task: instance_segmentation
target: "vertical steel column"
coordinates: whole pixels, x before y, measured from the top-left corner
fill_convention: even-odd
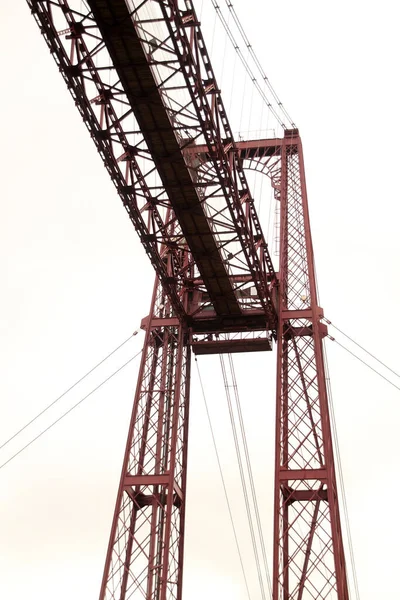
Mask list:
[[[185,505],[186,471],[190,370],[190,351],[186,329],[172,314],[169,302],[160,285],[156,281],[147,328],[132,415],[101,588],[100,600],[127,600],[131,599],[180,600],[182,584],[184,511]],[[163,318],[163,326],[154,324],[154,317]]]
[[[275,492],[273,600],[322,600],[327,599],[348,600],[348,592],[338,502],[331,431],[322,347],[322,340],[326,330],[320,320],[323,313],[318,305],[302,149],[297,129],[286,132],[283,142],[281,160],[280,290],[279,309],[277,383]]]

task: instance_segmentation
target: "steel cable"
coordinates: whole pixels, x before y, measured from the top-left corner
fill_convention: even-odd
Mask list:
[[[246,72],[263,100],[282,128],[287,129],[286,119],[291,127],[295,127],[295,125],[290,118],[288,119],[287,111],[283,109],[282,103],[278,100],[278,107],[281,111],[285,119],[282,119],[262,88],[250,67],[239,46],[216,0],[211,0],[212,4],[235,51],[239,57],[244,67]],[[267,77],[263,74],[264,81],[270,91],[273,89]],[[247,48],[250,54],[255,54],[250,44]],[[273,99],[278,98],[275,92],[273,92]]]
[[[365,361],[350,350],[347,348],[337,340],[331,336],[327,337],[332,341],[333,341],[366,366],[395,388],[400,391],[400,387],[398,386],[389,379],[386,377],[381,373],[375,369]]]
[[[6,461],[0,465],[0,470],[4,467],[41,437],[54,426],[59,422],[66,416],[81,404],[89,397],[122,370],[138,356],[142,353],[142,349],[140,351],[127,361],[120,367],[104,380],[90,392],[81,399],[64,413],[43,430],[29,442],[18,451],[14,454]]]
[[[225,498],[227,505],[236,545],[237,550],[245,583],[248,598],[251,600],[245,569],[238,538],[234,522],[232,510],[230,504],[226,485],[223,473],[217,445],[209,411],[199,367],[197,357],[195,359],[204,404],[211,433],[214,448],[217,460],[220,475],[223,487]]]
[[[272,596],[272,592],[271,579],[269,570],[263,533],[258,505],[257,497],[251,464],[243,418],[234,365],[232,356],[230,353],[228,356],[236,404],[243,444],[251,491],[256,519],[257,527],[261,548],[265,572],[270,595]]]
[[[376,361],[386,368],[388,370],[398,377],[400,378],[400,374],[395,371],[390,367],[388,366],[365,348],[360,344],[343,331],[329,320],[325,317],[324,319],[326,323],[334,328],[362,350]]]
[[[350,521],[348,511],[347,500],[345,490],[344,479],[340,451],[334,407],[329,370],[326,352],[325,344],[323,341],[323,359],[325,365],[329,407],[332,420],[332,424],[334,447],[336,450],[336,454],[339,478],[340,487],[345,518],[345,523],[350,553],[350,557],[356,600],[360,600],[359,588],[355,562],[355,558],[350,526]]]
[[[355,562],[354,550],[352,540],[344,482],[342,463],[340,453],[338,436],[332,394],[331,384],[327,359],[325,345],[323,346],[324,354],[324,359],[327,377],[328,397],[330,412],[332,419],[332,426],[334,442],[338,467],[338,472],[342,501],[345,518],[345,522],[350,554],[350,561],[352,570],[355,594],[356,594],[356,600],[360,600],[359,588]],[[359,361],[395,388],[400,391],[400,387],[398,386],[356,354],[329,334],[327,338],[334,342]],[[400,377],[398,373],[389,367],[374,355],[326,318],[323,320],[334,328],[378,363],[398,377]]]
[[[245,44],[248,49],[251,56],[264,82],[267,86],[271,93],[275,101],[280,108],[282,112],[292,127],[295,127],[295,124],[279,98],[263,69],[261,63],[256,54],[247,36],[234,8],[232,1],[228,0],[224,0],[229,10],[233,17],[234,21]]]
[[[53,406],[60,400],[93,372],[102,364],[107,360],[121,348],[136,335],[139,331],[135,331],[135,332],[119,345],[77,381],[47,406],[33,418],[27,423],[17,431],[4,442],[0,446],[0,450],[4,447],[33,423]]]
[[[239,437],[238,437],[232,404],[227,377],[225,363],[222,355],[220,355],[220,360],[226,394],[234,441],[240,476],[248,521],[256,565],[261,593],[263,600],[265,600],[266,596],[265,592],[257,543],[255,533],[250,504],[245,475],[240,449]]]

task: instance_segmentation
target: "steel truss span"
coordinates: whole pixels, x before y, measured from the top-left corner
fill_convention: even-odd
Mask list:
[[[149,315],[142,322],[146,336],[99,600],[181,600],[182,588],[191,352],[209,354],[271,350],[274,339],[277,347],[275,488],[273,552],[273,600],[349,600],[335,472],[322,343],[327,331],[317,297],[302,148],[298,130],[286,130],[284,138],[238,142],[234,140],[196,14],[191,0],[26,0],[154,268],[156,281]],[[245,176],[245,167],[268,174],[280,207],[280,245],[279,272],[275,272]]]

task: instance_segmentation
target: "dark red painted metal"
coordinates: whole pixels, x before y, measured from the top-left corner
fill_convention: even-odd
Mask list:
[[[87,0],[91,10],[83,12],[85,4],[77,0],[27,0],[136,230],[177,315],[182,318],[188,316],[182,305],[181,297],[189,282],[200,298],[190,314],[193,320],[203,308],[213,307],[217,316],[245,320],[248,309],[260,309],[265,314],[264,325],[273,328],[277,322],[270,287],[276,284],[275,273],[217,85],[198,22],[191,1],[185,0],[183,11],[174,0],[131,2],[120,0]],[[236,292],[249,285],[234,279],[236,275],[248,275],[256,294],[243,301]],[[178,259],[188,248],[191,255],[193,277],[191,282]],[[195,144],[208,147],[207,157],[203,160],[187,149]],[[171,269],[167,276],[166,257],[161,255],[161,246],[170,255]]]
[[[302,148],[297,130],[286,131],[281,153],[281,174],[280,275],[278,331],[277,394],[276,417],[276,442],[273,589],[273,600],[329,599],[349,600],[338,503],[338,492],[335,475],[333,450],[322,343],[326,330],[321,325],[322,311],[318,304]]]
[[[321,323],[322,309],[318,306],[301,141],[297,130],[287,131],[284,138],[235,143],[191,0],[87,0],[90,10],[79,0],[27,1],[157,274],[150,314],[142,323],[146,336],[99,600],[172,600],[181,600],[182,586],[185,498],[191,348],[199,354],[263,350],[271,350],[271,338],[278,340],[273,600],[348,600],[322,346],[327,327]],[[244,172],[245,167],[268,175],[281,206],[279,277],[275,274]]]
[[[187,435],[189,410],[190,350],[188,330],[183,323],[154,327],[150,319],[147,329],[125,454],[101,588],[100,598],[127,600],[135,597],[156,598],[181,598],[183,556],[186,477]],[[171,315],[171,305],[162,287],[156,281],[150,315],[165,318]]]

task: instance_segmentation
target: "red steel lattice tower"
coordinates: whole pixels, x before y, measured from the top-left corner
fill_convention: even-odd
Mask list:
[[[149,317],[143,320],[145,341],[99,600],[181,600],[182,588],[191,353],[210,354],[271,350],[273,337],[277,343],[275,494],[273,554],[273,600],[348,600],[348,593],[324,366],[322,341],[327,332],[321,321],[324,313],[318,305],[301,141],[297,129],[286,129],[284,138],[235,142],[191,0],[27,0],[33,14],[155,270],[156,279]],[[278,274],[274,269],[244,172],[247,166],[268,175],[280,204],[280,254]]]
[[[319,321],[324,314],[318,305],[314,264],[301,140],[295,131],[286,131],[281,159],[281,197],[279,316],[278,323],[275,479],[274,558],[273,597],[283,599],[328,598],[333,591],[340,600],[349,600],[339,511],[322,342],[327,327]]]

